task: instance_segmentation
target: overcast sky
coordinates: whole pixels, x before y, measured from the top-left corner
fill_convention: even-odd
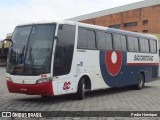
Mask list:
[[[81,15],[98,11],[115,7],[131,3],[137,2],[143,0],[0,0],[0,40],[4,39],[5,38],[7,33],[11,33],[17,25],[21,24],[38,22],[45,21],[61,20],[74,17]]]

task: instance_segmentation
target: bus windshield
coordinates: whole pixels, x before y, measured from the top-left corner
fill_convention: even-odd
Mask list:
[[[9,51],[7,63],[7,72],[14,75],[38,75],[43,74],[50,73],[51,59],[52,50],[54,37],[56,25],[54,24],[37,24],[39,25],[34,25],[20,26],[16,28],[13,34],[12,41]]]

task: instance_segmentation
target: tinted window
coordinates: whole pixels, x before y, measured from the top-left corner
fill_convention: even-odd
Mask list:
[[[146,51],[145,44],[145,39],[141,38],[140,38],[139,42],[140,44],[140,48],[141,52],[145,52]]]
[[[127,50],[126,41],[126,37],[125,36],[121,36],[121,40],[122,50],[125,51]]]
[[[79,28],[78,31],[78,48],[87,48],[87,43],[88,45],[87,40],[87,33],[85,28]]]
[[[147,25],[148,24],[148,20],[143,20],[143,25]]]
[[[134,49],[135,51],[139,51],[139,43],[138,38],[134,38],[133,41],[134,39]]]
[[[121,25],[119,24],[114,25],[108,26],[111,28],[120,29]]]
[[[12,38],[12,43],[13,43],[9,51],[8,57],[10,57],[10,58],[7,64],[7,72],[8,72],[15,75],[38,75],[43,74],[50,73],[51,61],[52,56],[52,52],[53,42],[56,25],[54,24],[34,24],[36,25],[24,26],[18,27],[16,28]],[[18,69],[13,66],[19,66],[19,68]]]
[[[83,28],[79,27],[78,36],[78,48],[82,48],[95,49],[96,47],[96,41],[95,32],[91,30],[87,30],[87,28]]]
[[[145,44],[146,52],[149,52],[149,44],[148,39],[145,39]]]
[[[60,25],[59,27],[58,34],[58,38],[59,38],[57,42],[55,58],[54,63],[54,68],[53,73],[54,71],[54,76],[69,74],[71,67],[72,60],[73,56],[74,43],[75,37],[75,26],[69,25]]]
[[[128,47],[129,51],[134,51],[134,41],[133,37],[128,36],[127,38],[128,42]]]
[[[87,30],[87,34],[88,46],[89,49],[95,49],[96,48],[95,37],[95,32],[90,30]]]
[[[108,50],[112,50],[112,45],[113,47],[112,42],[112,37],[110,33],[105,33],[106,43],[106,49]]]
[[[155,40],[153,41],[154,49],[154,53],[158,52],[157,51],[157,41]]]
[[[121,42],[120,35],[116,34],[113,34],[113,38],[114,48],[116,50],[121,50]]]
[[[158,51],[156,50],[157,48],[156,40],[149,40],[150,42],[150,52],[155,53]]]
[[[106,49],[106,44],[105,33],[103,32],[97,32],[97,39],[98,37],[97,46],[99,49]]]
[[[138,23],[136,22],[131,22],[129,23],[125,23],[124,26],[125,27],[137,26]]]

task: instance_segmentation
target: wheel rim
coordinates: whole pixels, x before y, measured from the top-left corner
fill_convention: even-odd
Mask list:
[[[143,78],[142,75],[139,79],[139,85],[141,89],[143,86]]]
[[[82,91],[83,94],[83,98],[85,95],[85,84],[83,84],[83,93]]]

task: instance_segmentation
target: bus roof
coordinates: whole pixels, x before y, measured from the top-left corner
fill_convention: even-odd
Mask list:
[[[123,30],[117,29],[106,27],[94,25],[88,24],[77,22],[79,26],[92,28],[97,29],[104,30],[108,32],[122,34],[131,36],[140,37],[153,39],[157,39],[157,37],[153,35],[140,33],[134,32]]]
[[[20,26],[30,25],[39,24],[51,24],[55,23],[60,24],[68,24],[75,25],[77,23],[74,21],[48,21],[50,22],[46,21],[43,21],[43,22],[29,23],[17,25]]]
[[[157,39],[157,37],[153,35],[140,33],[128,31],[117,29],[112,28],[108,28],[107,31],[109,32],[116,33],[123,34],[131,36],[140,37],[153,39]]]
[[[88,24],[74,21],[63,20],[65,21],[59,21],[45,22],[41,22],[33,23],[18,25],[19,26],[29,25],[40,24],[52,24],[50,23],[65,24],[75,25],[77,24],[78,26],[87,27],[95,29],[104,30],[108,32],[121,34],[133,36],[138,37],[138,36],[140,37],[153,39],[157,39],[157,37],[153,35],[145,34],[134,32],[123,30],[117,29],[106,27],[95,25]]]

